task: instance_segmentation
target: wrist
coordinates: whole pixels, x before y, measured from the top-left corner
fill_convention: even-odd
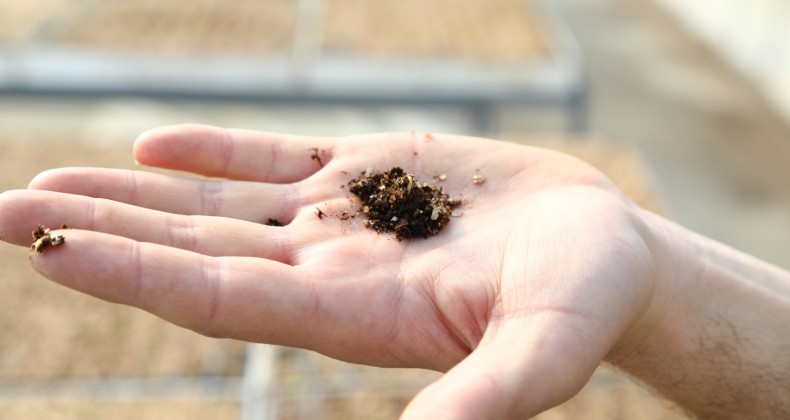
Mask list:
[[[667,220],[647,211],[640,209],[643,236],[650,249],[653,263],[652,282],[652,294],[646,309],[621,338],[606,357],[606,361],[639,377],[631,365],[645,363],[644,356],[645,352],[659,345],[680,346],[679,334],[675,320],[682,309],[688,306],[687,301],[694,301],[694,295],[698,293],[692,279],[699,278],[698,274],[694,272],[696,265],[690,266],[683,261],[695,252],[693,244],[682,229]]]
[[[787,405],[790,394],[787,381],[789,364],[788,347],[790,308],[790,275],[785,271],[696,234],[651,213],[643,212],[654,260],[654,293],[649,307],[609,355],[608,361],[650,385],[664,395],[704,417],[731,418],[746,416],[771,418],[776,416],[769,409],[775,408],[777,399]]]

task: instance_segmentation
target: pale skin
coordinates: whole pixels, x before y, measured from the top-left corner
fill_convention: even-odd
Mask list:
[[[67,241],[43,255],[31,253],[32,268],[53,281],[106,300],[135,306],[201,334],[311,349],[341,360],[378,366],[428,368],[447,373],[413,400],[402,417],[443,419],[526,418],[561,403],[576,394],[603,360],[623,369],[702,418],[783,418],[790,409],[790,274],[695,234],[632,204],[599,171],[571,157],[539,149],[481,139],[411,133],[334,138],[309,138],[184,124],[148,131],[135,142],[134,157],[142,164],[215,177],[199,179],[132,171],[101,169],[56,169],[37,175],[28,188],[0,195],[0,231],[4,241],[30,247],[30,232],[39,224],[55,227],[67,222],[70,230],[52,230]],[[354,211],[357,205],[342,185],[368,167],[382,170],[399,165],[423,181],[444,173],[446,192],[467,202],[464,213],[433,238],[400,241],[364,228],[361,217],[339,221],[342,210]],[[284,227],[265,226],[268,217],[280,220]],[[471,182],[477,172],[486,177],[482,185]],[[316,147],[323,165],[310,158]],[[328,215],[319,220],[316,207]]]

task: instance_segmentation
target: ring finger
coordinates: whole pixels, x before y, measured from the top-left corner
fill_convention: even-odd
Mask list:
[[[211,256],[255,256],[290,263],[292,252],[287,227],[274,227],[231,218],[194,215],[181,215],[148,209],[105,199],[47,191],[9,191],[0,196],[0,231],[6,241],[20,245],[30,244],[30,233],[39,223],[54,228],[66,223],[70,228],[87,229],[122,236],[142,242],[149,242],[188,250]]]

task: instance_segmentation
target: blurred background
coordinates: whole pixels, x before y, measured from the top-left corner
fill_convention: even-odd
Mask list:
[[[739,1],[623,0],[435,0],[261,0],[164,2],[155,0],[0,0],[0,188],[23,188],[38,171],[61,166],[102,166],[134,168],[130,145],[140,131],[164,124],[192,122],[301,134],[338,135],[395,130],[471,134],[554,148],[580,156],[602,169],[637,202],[699,232],[785,268],[790,268],[790,41],[790,3],[782,0]],[[43,280],[28,268],[27,250],[0,244],[0,419],[185,418],[193,419],[394,418],[419,389],[438,376],[432,371],[360,368],[303,351],[204,338],[141,312],[91,299]],[[602,368],[580,395],[539,419],[637,419],[684,418],[681,412],[610,368]]]

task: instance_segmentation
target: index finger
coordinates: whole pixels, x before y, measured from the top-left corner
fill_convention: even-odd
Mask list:
[[[291,183],[305,179],[319,170],[333,158],[336,142],[327,138],[293,136],[257,131],[221,128],[212,126],[188,124],[169,126],[150,130],[140,135],[135,143],[134,154],[137,161],[145,165],[190,172],[202,175],[232,179],[272,183]]]

